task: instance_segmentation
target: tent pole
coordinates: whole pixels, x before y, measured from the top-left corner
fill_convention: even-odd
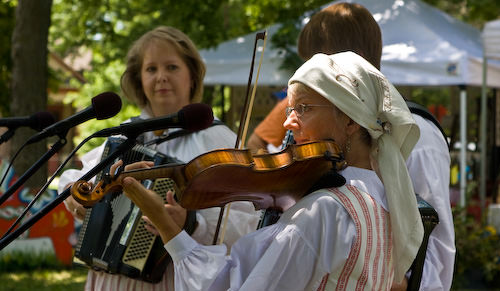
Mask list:
[[[465,208],[466,185],[467,181],[466,164],[467,133],[466,135],[467,130],[466,126],[467,110],[467,100],[466,85],[459,85],[460,93],[460,145],[461,143],[460,152],[460,206]]]
[[[481,214],[485,210],[486,204],[486,179],[487,175],[486,171],[487,167],[486,168],[487,145],[487,116],[488,112],[487,105],[486,89],[487,75],[487,59],[485,54],[483,51],[483,60],[482,85],[481,98],[480,121],[480,173],[480,188],[479,190],[480,198]]]

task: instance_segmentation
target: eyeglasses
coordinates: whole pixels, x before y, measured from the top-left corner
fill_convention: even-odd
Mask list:
[[[285,111],[286,117],[290,117],[288,116],[295,110],[297,116],[299,117],[303,116],[304,113],[309,111],[311,108],[312,107],[334,107],[331,105],[322,105],[308,104],[304,104],[300,103],[302,104],[298,104],[294,107],[289,107],[291,106],[286,107]]]

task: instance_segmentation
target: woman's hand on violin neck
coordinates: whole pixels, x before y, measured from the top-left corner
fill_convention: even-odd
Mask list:
[[[154,162],[150,161],[139,161],[125,166],[125,171],[130,171],[130,170],[146,168],[150,168],[154,166]]]
[[[171,239],[181,232],[181,229],[170,215],[164,205],[163,199],[159,195],[152,191],[147,189],[135,179],[131,177],[126,177],[122,180],[122,184],[125,195],[131,199],[141,210],[144,215],[147,216],[160,235],[164,243],[166,243]]]
[[[114,177],[117,170],[117,169],[123,165],[123,161],[121,160],[118,161],[112,165],[111,166],[109,171],[110,175]]]
[[[126,165],[122,170],[127,171],[136,169],[149,168],[153,167],[154,166],[154,162],[150,161],[141,161]],[[120,174],[121,170],[118,173],[117,171],[119,167],[122,167],[124,161],[120,160],[118,161],[112,165],[111,165],[109,173],[114,177],[116,175]]]

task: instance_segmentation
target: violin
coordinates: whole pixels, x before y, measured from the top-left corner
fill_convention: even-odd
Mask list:
[[[197,157],[186,164],[163,165],[149,168],[124,171],[114,178],[108,174],[92,189],[91,184],[86,181],[77,181],[71,188],[71,194],[75,200],[86,207],[91,207],[108,193],[122,190],[117,178],[131,177],[140,180],[163,178],[170,178],[174,180],[180,191],[176,191],[176,198],[181,206],[189,210],[203,209],[213,207],[221,207],[228,203],[236,201],[249,201],[254,203],[256,210],[274,208],[283,211],[290,207],[303,197],[312,186],[326,173],[332,169],[336,171],[343,169],[347,165],[339,146],[332,141],[319,141],[296,145],[290,145],[280,152],[269,154],[252,155],[248,149],[221,149],[208,152]]]

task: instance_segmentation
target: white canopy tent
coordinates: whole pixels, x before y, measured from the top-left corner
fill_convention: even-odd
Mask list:
[[[483,29],[482,36],[484,45],[485,57],[487,58],[496,59],[500,60],[500,20],[495,20],[486,23]]]
[[[355,2],[363,5],[372,13],[382,29],[384,43],[381,70],[394,84],[403,86],[462,85],[482,86],[482,60],[483,52],[480,31],[469,25],[457,20],[437,9],[418,0],[348,0],[345,2]],[[200,52],[207,66],[205,84],[247,85],[249,70],[255,38],[253,33],[220,44],[216,49],[207,49]],[[293,72],[284,71],[279,69],[283,61],[284,52],[276,48],[268,40],[259,79],[259,85],[285,85]],[[488,64],[488,87],[500,87],[500,65]],[[270,38],[277,30],[281,24],[276,24],[266,29]],[[310,12],[303,14],[303,23],[307,23]]]
[[[460,86],[460,144],[467,145],[466,128],[467,99],[465,86],[481,86],[483,82],[483,50],[480,30],[460,21],[429,5],[418,0],[348,0],[345,2],[356,2],[366,7],[373,15],[382,29],[383,47],[381,70],[394,85],[407,86],[446,86],[455,85]],[[206,84],[245,85],[248,81],[248,75],[255,35],[250,34],[220,44],[216,49],[202,50],[201,54],[207,66]],[[280,49],[274,48],[269,44],[265,52],[259,80],[259,85],[286,85],[293,72],[280,70],[284,54]],[[487,63],[484,69],[487,75],[486,86],[500,88],[500,63]],[[461,145],[460,160],[460,169],[461,177],[466,177],[466,147]],[[465,206],[466,179],[460,179],[460,204]],[[267,29],[270,36],[279,28],[279,23]],[[307,22],[311,12],[303,14],[303,23]]]
[[[204,82],[207,85],[216,85],[220,84],[227,85],[246,85],[248,82],[251,60],[255,41],[255,32],[220,44],[216,49],[201,50],[200,53],[207,67],[207,70]],[[269,39],[281,26],[277,24],[267,28],[268,40],[266,46],[259,78],[258,84],[263,85],[286,85],[291,76],[291,72],[287,72],[279,69],[282,62],[284,53],[282,50],[273,48]],[[257,69],[257,64],[260,56],[258,55],[262,50],[263,41],[259,41],[255,69]]]

